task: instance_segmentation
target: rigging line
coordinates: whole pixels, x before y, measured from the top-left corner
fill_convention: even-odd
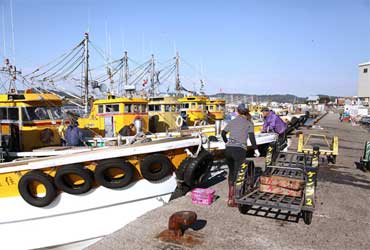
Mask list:
[[[55,79],[53,80],[56,81],[56,82],[61,80],[65,80],[79,67],[84,61],[85,60],[81,60],[80,63],[77,64],[76,67],[75,67],[68,73],[64,76],[59,77],[61,78]]]
[[[141,68],[145,68],[144,69],[152,64],[150,64],[150,61],[149,61],[147,62],[146,62],[130,71],[130,74],[131,76],[137,74],[139,71],[140,73]]]
[[[97,51],[100,56],[101,56],[107,65],[109,62],[109,58],[106,58],[108,57],[103,54],[105,54],[104,51],[96,46],[94,45],[96,44],[92,43],[89,39],[89,42],[93,49]]]
[[[110,71],[115,73],[110,76],[108,76],[108,80],[111,76],[112,78],[117,72],[115,71],[122,69],[123,65],[123,62],[122,62],[119,64],[114,68],[112,68],[114,69]],[[95,78],[95,80],[99,80],[106,76],[106,73],[105,73],[101,75],[100,76]]]
[[[121,66],[121,67],[114,71],[113,72],[111,75],[112,76],[107,76],[109,77],[104,80],[101,81],[104,82],[110,79],[111,78],[113,78],[119,71],[123,66],[123,62]]]
[[[42,78],[45,79],[54,79],[60,77],[61,77],[66,74],[68,73],[66,72],[70,72],[70,68],[71,70],[75,65],[79,64],[78,65],[82,64],[78,61],[83,60],[84,56],[83,55],[78,58],[72,63],[65,68],[61,71],[59,73],[55,72],[53,77],[50,76]],[[55,74],[56,73],[58,74]]]
[[[172,74],[176,69],[175,66],[171,71],[167,72],[169,73],[163,76],[163,77],[159,79],[160,85],[161,83],[162,82],[166,82]]]
[[[58,69],[52,74],[50,75],[52,75],[61,70],[77,56],[83,51],[83,47],[81,47],[73,56],[72,54],[73,52],[69,54],[56,64],[51,67],[45,71],[40,73],[40,74],[32,76],[31,78],[37,78],[46,74],[50,72],[56,68],[61,64],[68,58],[72,55],[72,57]],[[32,74],[36,72],[35,70],[34,72],[30,74]],[[28,75],[30,75],[29,73]]]
[[[15,47],[15,41],[14,28],[13,11],[13,0],[10,0],[10,6],[11,22],[12,38],[12,42],[13,62],[14,66],[16,64]]]
[[[162,76],[169,74],[167,73],[169,72],[175,69],[176,69],[176,65],[172,65],[172,66],[164,70],[159,71],[159,78],[163,78]]]
[[[84,56],[83,54],[76,58],[75,57],[79,55],[77,54],[71,58],[63,65],[57,70],[51,74],[48,75],[43,77],[43,79],[49,79],[54,77],[58,77],[62,74],[67,71],[77,63],[78,63],[78,61],[84,58]],[[74,60],[73,62],[71,61]]]
[[[4,5],[2,5],[2,24],[3,40],[3,55],[5,59],[6,57],[6,36],[5,25],[6,27],[5,22],[5,14]]]
[[[139,73],[139,75],[135,80],[131,82],[131,84],[135,84],[135,81],[136,83],[139,78],[141,78],[139,79],[143,78],[146,73],[149,73],[149,71],[151,68],[150,66],[152,65],[148,65],[142,72],[140,75]]]
[[[106,64],[101,64],[103,65],[96,66],[95,68],[89,69],[89,71],[93,71],[99,69],[103,67],[106,67]],[[118,62],[122,62],[123,60],[123,58],[122,58],[109,62],[109,64],[113,64]]]
[[[61,61],[58,61],[60,62],[56,64],[56,66],[60,64],[68,57],[78,48],[83,45],[83,41],[80,42],[80,43],[73,48],[68,52],[66,52],[56,58],[55,58],[48,63],[44,65],[42,65],[37,68],[32,72],[24,76],[27,77],[37,72],[41,69],[46,67],[61,59]],[[53,68],[50,68],[46,71],[49,71]],[[55,66],[52,67],[55,68]]]

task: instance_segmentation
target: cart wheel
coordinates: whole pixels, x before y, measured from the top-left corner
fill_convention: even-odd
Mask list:
[[[309,211],[302,211],[302,216],[305,224],[310,225],[312,221],[313,212]]]
[[[252,207],[252,205],[238,204],[238,209],[241,214],[247,214],[247,213]]]

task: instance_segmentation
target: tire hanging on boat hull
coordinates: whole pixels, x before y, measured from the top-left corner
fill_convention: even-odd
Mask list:
[[[93,174],[91,170],[85,169],[82,165],[78,164],[71,165],[67,165],[59,168],[54,178],[54,182],[58,189],[70,194],[82,194],[88,192],[92,188],[93,184]],[[78,176],[84,182],[81,184],[77,184],[72,180],[71,176]]]
[[[205,150],[204,150],[199,153],[197,157],[190,160],[184,172],[184,183],[190,187],[194,187],[198,185],[202,182],[204,175],[212,164],[213,162],[213,158],[212,154]]]
[[[172,173],[172,165],[169,159],[165,155],[161,154],[153,154],[146,156],[141,162],[140,167],[141,173],[144,178],[150,181],[158,181],[164,178]]]
[[[126,162],[122,159],[110,159],[112,160],[107,160],[99,162],[94,174],[96,182],[101,185],[107,188],[112,188],[112,189],[125,187],[131,183],[133,179],[134,175],[134,167],[130,162]],[[113,171],[116,171],[123,174],[121,177],[115,177]]]
[[[18,189],[20,194],[25,201],[31,205],[38,207],[44,207],[50,204],[54,200],[57,195],[57,193],[52,177],[38,170],[34,170],[29,172],[22,176],[18,184]],[[32,183],[39,183],[43,185],[45,189],[45,196],[39,197],[36,192],[32,192],[32,186],[31,188]]]

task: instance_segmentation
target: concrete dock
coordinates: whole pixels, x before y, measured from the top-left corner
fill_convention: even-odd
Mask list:
[[[148,213],[88,248],[92,250],[111,249],[152,249],[167,250],[204,249],[208,250],[225,249],[365,249],[370,249],[370,172],[365,173],[355,168],[354,161],[358,161],[363,152],[363,147],[366,140],[370,140],[370,133],[360,127],[353,127],[348,123],[340,123],[337,114],[329,114],[318,123],[324,130],[302,128],[303,133],[322,133],[339,136],[339,156],[335,165],[321,166],[318,175],[317,198],[317,205],[311,225],[305,225],[302,219],[291,215],[269,213],[252,209],[245,215],[240,214],[237,208],[230,208],[226,206],[227,194],[227,181],[223,180],[213,186],[219,198],[210,206],[192,205],[190,194],[172,201],[162,207]],[[156,237],[159,233],[167,228],[170,215],[181,210],[189,210],[197,213],[199,221],[192,231],[203,239],[203,243],[199,245],[187,246],[161,242]],[[264,158],[256,159],[256,166],[263,164]],[[296,144],[297,138],[293,136],[292,151]]]

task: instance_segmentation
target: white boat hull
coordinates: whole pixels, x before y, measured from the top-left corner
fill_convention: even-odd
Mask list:
[[[93,243],[102,237],[115,231],[149,211],[161,206],[169,201],[171,194],[176,189],[176,180],[173,175],[165,180],[157,183],[152,183],[146,180],[140,180],[125,188],[116,190],[99,187],[83,195],[76,196],[65,193],[61,193],[55,201],[48,206],[43,208],[34,207],[25,202],[21,197],[3,198],[0,199],[0,209],[1,213],[0,220],[1,249],[31,249],[58,246],[69,244],[76,246],[75,249],[81,248]]]

